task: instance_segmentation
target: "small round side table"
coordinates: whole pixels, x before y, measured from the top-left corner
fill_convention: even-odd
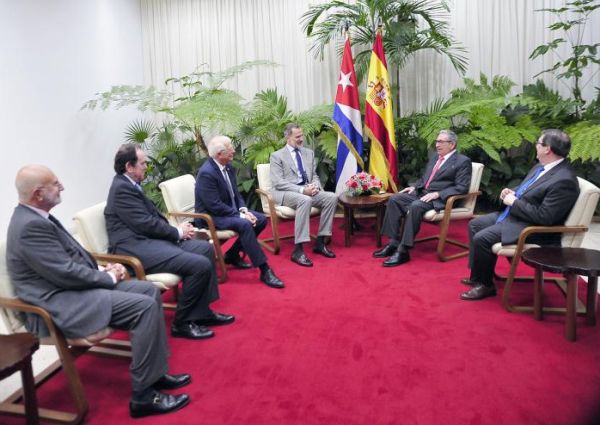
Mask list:
[[[31,361],[33,353],[39,348],[39,341],[35,336],[30,333],[17,333],[9,335],[0,335],[0,347],[2,347],[0,354],[0,380],[5,378],[11,375],[17,371],[21,372],[26,417],[28,425],[38,424],[39,420],[34,380]]]
[[[371,208],[375,209],[376,217],[376,237],[377,247],[381,247],[381,228],[383,220],[383,215],[385,211],[385,205],[392,194],[383,194],[364,196],[351,196],[343,192],[338,198],[344,209],[345,247],[350,246],[350,242],[353,231],[352,226],[352,222],[354,214],[354,210],[368,209]]]
[[[523,252],[522,257],[523,262],[535,268],[534,291],[534,316],[536,320],[543,320],[542,293],[543,275],[544,271],[563,274],[567,281],[567,299],[565,337],[572,342],[576,340],[577,287],[578,275],[587,276],[588,280],[586,310],[586,324],[590,326],[596,326],[597,304],[597,282],[600,271],[600,251],[582,248],[543,247],[529,249]]]

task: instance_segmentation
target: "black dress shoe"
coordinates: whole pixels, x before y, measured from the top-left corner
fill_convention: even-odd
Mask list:
[[[156,390],[167,390],[176,389],[185,386],[191,382],[191,376],[188,374],[180,374],[176,375],[164,374],[152,387]]]
[[[241,269],[248,269],[252,267],[253,266],[249,263],[244,261],[239,255],[233,256],[227,256],[227,254],[224,258],[224,262],[227,264],[232,265],[236,268]]]
[[[382,249],[378,250],[373,253],[373,257],[377,258],[381,258],[388,257],[394,254],[397,250],[397,246],[394,246],[389,244],[382,248]]]
[[[279,289],[284,288],[284,284],[274,273],[271,269],[267,269],[264,273],[261,273],[260,278],[260,280],[270,287]]]
[[[393,267],[398,266],[407,262],[410,261],[410,256],[408,250],[402,248],[398,248],[395,253],[382,263],[384,267]]]
[[[324,245],[316,246],[313,248],[313,252],[324,256],[328,258],[335,258],[336,256],[334,252],[330,250],[327,246],[323,244]]]
[[[479,285],[479,283],[470,279],[471,278],[464,278],[460,280],[461,283],[465,285],[471,286],[475,286]]]
[[[233,315],[226,314],[210,311],[209,315],[205,319],[194,320],[195,324],[201,327],[209,326],[213,326],[226,325],[234,322],[235,318]]]
[[[209,338],[214,336],[214,332],[204,326],[200,326],[192,321],[179,324],[173,323],[171,329],[171,333],[173,337],[178,337],[192,339],[202,339]]]
[[[303,253],[296,254],[292,254],[291,259],[294,262],[302,266],[307,267],[312,267],[313,265],[312,261],[302,252]]]
[[[460,297],[463,300],[479,300],[483,299],[487,297],[494,296],[496,295],[496,290],[494,286],[487,286],[479,284],[468,291],[461,294]]]
[[[130,416],[134,418],[138,418],[153,415],[168,413],[181,409],[188,404],[190,400],[187,394],[174,395],[161,393],[157,391],[154,391],[149,400],[144,402],[140,402],[131,400],[129,406]]]

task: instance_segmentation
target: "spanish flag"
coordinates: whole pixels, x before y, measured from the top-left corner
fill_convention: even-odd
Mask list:
[[[370,61],[366,94],[365,115],[365,132],[371,142],[369,165],[369,173],[379,178],[386,190],[396,192],[398,175],[397,164],[397,149],[394,128],[391,91],[382,41],[380,31],[377,31],[376,37]]]

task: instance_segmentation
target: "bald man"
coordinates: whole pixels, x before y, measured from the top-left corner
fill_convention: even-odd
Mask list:
[[[270,287],[279,289],[284,287],[284,283],[278,278],[268,264],[268,259],[257,241],[257,237],[266,226],[267,221],[263,214],[248,209],[244,200],[238,190],[235,170],[230,165],[235,152],[231,139],[225,136],[217,136],[208,141],[207,148],[210,156],[199,169],[196,180],[195,193],[195,212],[211,214],[216,228],[233,230],[240,235],[225,255],[225,262],[238,268],[245,269],[253,266],[259,268],[261,281]],[[252,265],[245,262],[240,256],[241,250],[250,258]],[[194,224],[198,227],[206,227],[204,220],[196,219]]]
[[[15,181],[20,203],[15,209],[9,225],[7,239],[7,264],[10,277],[18,298],[47,310],[56,324],[67,338],[85,338],[109,327],[129,331],[132,348],[130,371],[133,392],[130,404],[130,416],[137,417],[166,413],[180,409],[189,403],[189,396],[185,394],[173,395],[159,392],[164,389],[176,389],[191,382],[190,375],[167,375],[167,345],[164,318],[159,290],[149,283],[134,280],[124,281],[126,274],[124,266],[114,263],[100,268],[95,260],[65,229],[49,211],[61,202],[62,184],[51,170],[41,165],[28,165],[18,171]],[[38,315],[29,315],[27,325],[29,330],[44,337],[48,332]]]

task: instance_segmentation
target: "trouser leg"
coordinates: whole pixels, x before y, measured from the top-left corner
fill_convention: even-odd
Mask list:
[[[405,217],[405,223],[401,241],[401,245],[410,248],[414,247],[414,241],[417,234],[420,229],[421,222],[424,215],[429,210],[433,209],[433,204],[424,202],[420,200],[414,200],[408,207]]]
[[[149,282],[133,281],[119,282],[114,290],[110,292],[112,306],[110,326],[119,329],[129,330],[132,352],[132,358],[130,369],[133,391],[143,391],[153,384],[169,370],[167,360],[168,354],[167,341],[164,318],[160,296],[160,291]]]
[[[492,251],[492,246],[496,243],[501,241],[501,224],[494,223],[474,233],[471,237],[470,252],[471,250],[470,260],[471,274],[469,279],[487,286],[493,286],[493,276],[497,260],[497,256]],[[470,232],[474,230],[485,223],[490,223],[492,220],[487,216],[483,216],[481,222],[470,224]],[[473,219],[472,222],[480,219]]]
[[[320,236],[332,236],[332,231],[333,219],[335,214],[338,198],[334,193],[330,192],[320,191],[312,199],[312,205],[321,209],[319,227],[317,235]]]
[[[298,193],[292,192],[285,192],[282,201],[282,205],[295,209],[295,222],[294,224],[295,244],[301,244],[310,241],[310,212],[312,205],[312,197]]]
[[[254,213],[257,219],[255,227],[247,220],[243,218],[237,218],[231,221],[230,229],[236,231],[239,236],[232,246],[228,251],[226,255],[239,255],[240,250],[245,252],[249,257],[254,267],[258,267],[267,262],[267,258],[258,242],[257,237],[265,227],[267,222],[263,214],[258,213]]]
[[[398,193],[391,196],[386,205],[386,212],[384,218],[382,229],[382,234],[386,235],[397,244],[401,238],[400,231],[403,217],[404,217],[411,203],[419,198],[414,194],[402,193]]]
[[[212,245],[206,241],[194,240],[188,240],[180,243],[181,253],[147,271],[151,273],[166,272],[180,275],[183,279],[183,287],[178,300],[174,322],[179,323],[197,320],[205,318],[210,312],[209,304],[219,298],[214,259],[214,251]]]

